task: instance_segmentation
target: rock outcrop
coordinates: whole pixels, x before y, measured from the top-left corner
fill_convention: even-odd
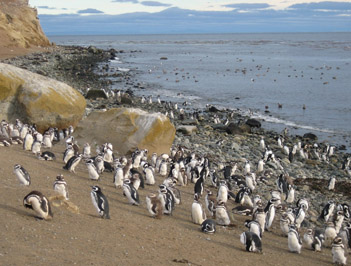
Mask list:
[[[36,9],[29,7],[28,0],[0,0],[0,47],[6,55],[11,55],[11,51],[14,49],[22,49],[23,51],[34,47],[46,47],[51,45],[50,42],[45,35],[40,25]]]
[[[85,112],[86,102],[83,96],[71,87],[63,83],[19,68],[6,64],[0,64],[0,119],[5,119],[9,121],[13,121],[18,118],[27,123],[36,124],[39,131],[43,131],[50,127],[66,128],[70,125],[76,126]]]
[[[120,155],[124,155],[133,151],[137,148],[142,149],[148,149],[151,155],[154,151],[158,154],[164,153],[168,153],[175,137],[175,127],[165,115],[158,113],[149,113],[139,109],[129,108],[116,108],[103,112],[92,112],[88,117],[81,121],[75,131],[75,137],[81,145],[87,142],[93,145],[100,145],[106,142],[111,142]]]

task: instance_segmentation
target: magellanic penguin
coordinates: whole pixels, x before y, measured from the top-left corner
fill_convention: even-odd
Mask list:
[[[37,191],[33,191],[24,197],[23,203],[26,208],[28,208],[33,209],[36,213],[38,218],[46,220],[51,220],[53,217],[53,215],[49,201],[41,192]]]
[[[114,175],[113,182],[116,188],[122,188],[123,184],[124,177],[122,165],[118,164],[117,166],[116,164]]]
[[[342,265],[346,265],[346,261],[347,259],[345,255],[344,245],[343,245],[341,237],[336,237],[333,241],[332,245],[332,249],[333,263],[335,264]]]
[[[303,237],[303,242],[309,249],[313,249],[312,247],[314,240],[314,238],[313,229],[309,228],[305,233]]]
[[[289,231],[289,227],[291,223],[286,212],[283,212],[280,219],[280,227],[282,232],[284,236],[288,236]]]
[[[334,211],[335,205],[336,204],[332,201],[328,201],[328,202],[323,209],[320,215],[320,220],[321,218],[324,222],[328,222],[329,219],[332,215]]]
[[[65,163],[67,163],[71,157],[72,158],[75,154],[75,153],[72,145],[69,145],[65,150],[63,157],[64,164]]]
[[[34,141],[34,139],[30,131],[26,134],[26,135],[23,142],[23,149],[26,151],[30,151],[33,143]]]
[[[247,231],[248,232],[243,232],[240,236],[240,242],[246,247],[246,251],[251,252],[256,252],[261,253],[262,251],[262,246],[261,239],[255,233]]]
[[[328,190],[334,190],[335,186],[336,179],[335,176],[333,176],[329,179],[328,184]]]
[[[36,154],[39,153],[40,153],[41,149],[41,142],[37,141],[34,141],[31,148],[32,153]]]
[[[265,230],[268,231],[272,225],[272,224],[274,220],[275,214],[275,207],[272,199],[270,199],[266,206],[264,210],[266,214],[265,221]]]
[[[14,167],[14,172],[18,179],[21,185],[29,186],[31,183],[31,179],[29,174],[21,165],[17,164]]]
[[[222,201],[220,202],[226,203],[228,199],[228,193],[229,189],[227,185],[227,182],[225,181],[221,181],[220,184],[217,194],[217,202]]]
[[[205,199],[206,207],[208,211],[209,212],[211,217],[214,217],[215,208],[216,200],[215,196],[213,195],[212,191],[208,190],[206,190],[207,194],[206,193]]]
[[[38,155],[37,156],[39,160],[52,161],[56,160],[56,158],[55,154],[49,151],[45,151],[41,153],[36,154]]]
[[[148,185],[154,185],[155,183],[155,179],[154,175],[155,175],[153,167],[147,164],[145,164],[143,169],[145,176],[145,183]]]
[[[82,156],[80,153],[79,155],[71,157],[63,168],[64,169],[65,169],[71,172],[75,173],[75,169],[77,165],[78,165],[81,160]]]
[[[299,234],[295,225],[290,225],[289,229],[288,238],[288,245],[290,252],[296,253],[300,254],[301,252],[302,243],[300,238]]]
[[[125,179],[123,183],[123,192],[124,194],[127,198],[129,203],[133,205],[138,205],[140,204],[139,195],[137,190],[133,185],[130,180],[131,179]]]
[[[266,215],[266,214],[263,207],[261,206],[259,206],[253,214],[253,220],[257,221],[260,224],[262,233],[262,235],[265,229]]]
[[[247,220],[245,221],[245,225],[248,229],[249,227],[249,231],[254,233],[260,238],[262,238],[262,232],[260,224],[257,221],[253,220]]]
[[[104,194],[102,192],[101,188],[98,186],[92,186],[91,196],[92,202],[101,218],[110,219],[109,212],[109,206],[108,201]]]
[[[162,184],[162,185],[159,186],[159,193],[158,197],[160,200],[163,206],[164,214],[172,215],[172,213],[175,207],[175,201],[174,197],[172,193],[167,187],[167,186]]]
[[[212,234],[216,232],[216,222],[214,220],[210,219],[206,219],[201,225],[201,231],[208,234]]]
[[[304,220],[306,215],[305,210],[305,205],[303,205],[299,207],[296,213],[295,220],[295,224],[298,230],[300,228],[302,223]]]
[[[85,158],[89,158],[91,155],[91,147],[89,143],[85,143],[83,149],[83,157]]]
[[[337,235],[334,223],[332,222],[328,222],[324,232],[325,240],[324,245],[328,247],[330,247],[331,246],[334,239]]]
[[[192,222],[196,224],[202,224],[202,223],[206,218],[206,214],[203,208],[201,203],[199,201],[199,196],[198,194],[194,194],[194,200],[192,204],[191,214]]]
[[[215,213],[216,221],[218,225],[221,225],[226,226],[230,225],[230,218],[228,213],[224,202],[220,201],[218,201],[216,206]]]
[[[149,212],[154,218],[161,219],[163,212],[163,207],[161,202],[158,198],[156,194],[152,193],[150,195],[146,196],[146,202],[147,208]]]
[[[69,197],[68,192],[67,184],[62,174],[61,174],[57,176],[55,182],[54,180],[53,189],[58,192],[58,194],[62,195],[67,201]]]
[[[92,159],[88,159],[86,162],[87,170],[88,170],[89,178],[92,180],[99,180],[99,176],[100,177],[97,169],[95,165],[93,160]]]

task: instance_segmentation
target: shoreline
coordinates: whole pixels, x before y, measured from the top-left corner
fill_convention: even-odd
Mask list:
[[[99,183],[107,194],[111,203],[112,223],[98,218],[91,205],[89,191],[92,181],[88,179],[85,165],[79,165],[76,175],[63,171],[61,158],[52,163],[41,161],[15,146],[7,148],[3,147],[0,159],[3,163],[0,167],[4,174],[4,186],[0,189],[4,196],[0,205],[4,213],[2,223],[11,229],[2,233],[4,239],[12,239],[5,247],[13,247],[0,252],[11,262],[11,258],[6,254],[13,254],[17,241],[21,240],[25,233],[27,238],[22,247],[23,253],[28,255],[27,244],[39,248],[41,244],[49,246],[45,262],[39,255],[31,260],[32,264],[41,265],[53,261],[72,264],[78,260],[78,264],[86,264],[88,259],[100,265],[116,264],[112,258],[106,258],[106,250],[113,250],[121,263],[160,265],[182,262],[191,264],[212,265],[217,262],[227,266],[236,262],[246,265],[259,264],[263,260],[273,264],[283,255],[289,260],[296,261],[296,265],[328,265],[331,261],[330,248],[318,254],[304,248],[302,257],[288,252],[287,239],[281,236],[278,213],[273,229],[264,236],[263,243],[264,256],[246,253],[239,242],[238,235],[246,229],[243,224],[246,217],[235,215],[237,228],[233,229],[219,227],[216,235],[205,235],[199,231],[199,226],[191,223],[190,208],[193,201],[193,184],[180,188],[182,192],[182,204],[178,206],[173,216],[168,216],[159,220],[151,219],[144,205],[147,193],[157,190],[157,186],[148,187],[140,192],[144,202],[142,206],[137,207],[128,205],[120,190],[116,190],[111,181],[114,174],[106,172]],[[288,157],[277,144],[276,138],[280,133],[258,128],[251,127],[245,124],[248,118],[230,110],[218,110],[215,106],[198,112],[194,118],[181,119],[181,115],[173,109],[175,119],[171,119],[177,129],[174,146],[181,146],[200,157],[207,156],[216,172],[221,167],[235,162],[238,166],[237,175],[243,175],[246,160],[250,161],[252,172],[256,171],[257,162],[261,159],[264,151],[259,145],[262,135],[281,163],[267,162],[263,173],[257,173],[258,181],[266,179],[265,183],[258,182],[256,193],[260,193],[263,202],[269,201],[271,190],[276,190],[276,178],[283,172],[279,165],[283,166],[292,179],[296,188],[295,199],[307,198],[310,204],[304,227],[324,227],[317,218],[328,199],[340,203],[351,202],[350,177],[340,166],[349,154],[337,152],[329,158],[329,162],[301,158],[297,155],[293,162],[289,161]],[[52,53],[34,54],[6,61],[63,81],[85,94],[88,87],[92,89],[108,88],[111,84],[103,79],[110,76],[108,67],[106,63],[116,51],[103,51],[99,49],[78,47],[59,47]],[[76,215],[55,207],[55,218],[49,223],[36,222],[22,206],[22,199],[27,188],[17,188],[11,168],[16,163],[27,164],[29,172],[35,176],[33,187],[43,190],[47,195],[52,193],[52,182],[58,173],[63,172],[69,185],[72,202],[80,206],[81,214]],[[114,107],[137,107],[150,112],[168,112],[172,110],[167,103],[142,103],[139,97],[125,97],[119,102],[114,97],[106,99],[87,99],[87,111],[106,109]],[[129,73],[115,74],[119,84],[125,84],[129,87],[138,86],[137,77]],[[228,127],[214,122],[215,118],[224,114],[232,117],[234,124],[232,132],[228,132]],[[288,136],[284,144],[291,147],[299,141],[314,144],[312,139],[293,136]],[[337,184],[334,191],[328,191],[327,186],[328,179],[333,175],[337,177]],[[59,143],[52,148],[55,153],[60,154],[64,151],[64,143]],[[180,128],[184,125],[194,126],[196,131],[191,133]],[[203,249],[216,250],[216,254],[203,254]],[[23,232],[18,236],[13,226],[19,226]],[[12,256],[20,264],[20,253]],[[157,176],[157,185],[163,181],[162,176]],[[228,208],[236,205],[233,201],[229,201]],[[97,239],[102,247],[96,250]],[[92,251],[86,256],[86,246]],[[59,245],[63,251],[56,251]],[[88,258],[78,258],[82,254]],[[164,252],[163,256],[159,256],[160,251]],[[235,127],[239,122],[241,127]],[[325,144],[319,144],[323,149]],[[97,66],[99,71],[94,73]]]

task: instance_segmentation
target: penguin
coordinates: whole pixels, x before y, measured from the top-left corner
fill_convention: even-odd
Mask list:
[[[45,151],[40,154],[39,152],[37,155],[39,160],[52,161],[56,160],[56,158],[55,154],[49,151]]]
[[[99,174],[97,170],[93,160],[92,159],[88,159],[86,162],[87,170],[88,170],[89,178],[92,180],[99,180]]]
[[[335,214],[334,217],[333,222],[335,226],[336,233],[338,234],[342,226],[345,216],[344,217],[344,213],[341,209],[341,211],[338,210]]]
[[[218,201],[216,207],[215,211],[216,221],[218,225],[228,226],[230,224],[230,220],[229,215],[226,208],[225,203],[221,201]]]
[[[204,210],[203,209],[202,205],[199,201],[199,194],[194,194],[194,200],[192,204],[191,213],[192,222],[196,224],[197,224],[201,225],[206,218],[206,214]]]
[[[25,137],[23,143],[23,149],[26,151],[30,151],[34,141],[34,139],[30,131],[29,130]]]
[[[153,167],[147,164],[145,164],[143,169],[145,176],[145,183],[148,185],[154,185],[155,183],[154,171]]]
[[[322,245],[324,242],[324,234],[319,231],[320,230],[315,230],[314,235],[314,239],[312,245],[312,249],[317,252],[321,252],[322,246]]]
[[[222,201],[220,202],[226,203],[228,199],[228,193],[229,189],[227,185],[227,182],[226,181],[222,181],[221,180],[220,185],[218,189],[217,196],[217,202]]]
[[[213,194],[212,191],[208,190],[206,190],[207,194],[206,193],[205,199],[206,207],[208,211],[210,214],[210,216],[214,217],[215,208],[216,200],[216,199]]]
[[[181,205],[181,195],[180,190],[173,186],[176,184],[173,185],[169,187],[168,186],[168,190],[172,193],[174,200],[175,204],[179,205],[180,203]]]
[[[116,188],[121,188],[123,186],[123,182],[124,178],[122,165],[118,164],[115,168],[114,176],[113,178],[113,182]]]
[[[254,191],[256,183],[252,175],[250,174],[248,174],[245,176],[246,186],[252,190],[250,191]]]
[[[135,189],[137,190],[140,188],[138,187],[144,188],[144,179],[141,173],[135,169],[133,167],[130,171],[131,176],[130,179]]]
[[[255,212],[254,212],[253,216],[253,220],[257,221],[260,224],[262,233],[263,235],[265,228],[266,218],[266,214],[262,206],[259,206]]]
[[[21,165],[17,164],[15,164],[14,167],[14,173],[17,177],[21,185],[28,186],[31,184],[31,178],[29,174]]]
[[[285,237],[287,237],[289,232],[290,220],[289,221],[287,213],[283,212],[285,213],[282,213],[280,220],[280,227],[282,232]]]
[[[273,202],[272,199],[268,201],[267,205],[264,210],[266,214],[265,221],[265,230],[268,231],[272,225],[273,221],[274,221],[275,213],[275,207]]]
[[[64,169],[69,171],[75,173],[75,169],[77,165],[78,165],[81,160],[82,156],[80,153],[79,155],[71,157],[63,168]]]
[[[149,212],[153,217],[157,219],[161,219],[163,212],[163,207],[161,202],[158,198],[156,194],[152,193],[147,196],[146,197],[146,202],[147,208]]]
[[[347,259],[345,255],[344,245],[343,245],[341,237],[336,237],[333,241],[332,245],[332,249],[333,263],[335,264],[342,265],[346,265],[346,261]]]
[[[340,231],[338,237],[339,235],[342,239],[343,243],[346,248],[351,248],[351,225],[350,223],[346,223],[346,224]]]
[[[295,224],[297,228],[298,229],[299,229],[301,225],[304,220],[306,214],[305,211],[305,205],[301,205],[303,206],[299,207],[296,213],[295,220]]]
[[[196,182],[194,186],[194,194],[198,194],[200,197],[203,193],[204,189],[204,170],[206,168],[203,168],[203,169],[200,173],[200,177]]]
[[[244,171],[243,174],[246,175],[250,173],[251,172],[251,168],[250,163],[247,159],[244,167]]]
[[[296,203],[297,208],[302,207],[300,206],[304,206],[305,211],[307,212],[309,208],[309,204],[307,200],[304,198],[300,198]]]
[[[259,160],[257,170],[258,173],[262,173],[264,170],[264,166],[265,164],[263,160],[261,160],[263,159]]]
[[[245,225],[248,229],[249,227],[249,232],[252,232],[255,233],[261,240],[262,236],[262,232],[260,224],[257,221],[253,220],[247,220],[245,221]]]
[[[62,174],[61,174],[57,176],[56,179],[53,184],[53,189],[58,192],[58,194],[62,195],[67,201],[69,198],[67,186],[67,184]]]
[[[216,232],[216,224],[215,220],[210,219],[206,219],[201,225],[201,231],[208,234],[212,234]]]
[[[238,206],[232,209],[232,212],[237,214],[244,215],[248,216],[253,214],[253,207],[243,205],[239,205],[241,206]]]
[[[326,227],[325,230],[324,235],[325,239],[324,241],[324,245],[328,247],[331,246],[334,239],[337,235],[334,223],[332,222],[328,222]]]
[[[98,173],[100,174],[104,172],[105,168],[104,167],[104,161],[103,156],[99,155],[95,157],[94,160],[94,164],[96,168]]]
[[[162,184],[162,185],[159,186],[159,193],[158,197],[160,200],[162,204],[164,210],[164,214],[172,215],[172,213],[175,207],[175,202],[173,194],[170,191],[166,186]]]
[[[34,141],[31,148],[32,153],[37,154],[39,152],[40,154],[41,148],[41,142],[37,141]]]
[[[51,208],[50,202],[49,201],[41,192],[37,191],[32,191],[24,197],[23,203],[26,208],[28,208],[33,209],[36,213],[38,218],[46,220],[50,220],[53,218],[53,214]]]
[[[335,204],[333,201],[328,201],[328,202],[323,209],[320,215],[320,219],[324,220],[324,222],[328,222],[328,221],[330,217],[333,213],[334,212]]]
[[[262,135],[260,142],[260,148],[263,150],[265,150],[266,146],[265,143],[264,138]]]
[[[261,253],[262,251],[262,246],[261,239],[255,233],[247,231],[248,232],[242,232],[244,233],[240,234],[240,242],[244,245],[246,246],[246,251],[251,252],[256,252]]]
[[[328,184],[328,189],[329,191],[334,190],[335,186],[336,179],[335,176],[333,176],[329,179]]]
[[[295,190],[292,185],[288,185],[288,191],[287,196],[285,200],[288,203],[292,203],[294,202],[295,194]]]
[[[162,176],[166,176],[167,174],[167,164],[166,160],[163,159],[160,164],[159,169],[159,174]]]
[[[108,201],[104,194],[102,192],[101,188],[98,186],[92,186],[91,196],[92,202],[101,218],[110,219],[109,212],[109,206]]]
[[[85,143],[83,149],[83,158],[89,158],[91,155],[91,147],[89,143]]]
[[[65,150],[63,157],[63,160],[65,164],[69,161],[69,159],[73,157],[75,154],[74,155],[74,150],[72,145],[69,145]]]
[[[313,249],[312,244],[313,246],[314,239],[313,230],[309,228],[305,233],[303,237],[303,241],[306,247],[307,246],[309,249]]]
[[[123,183],[123,192],[124,194],[127,198],[129,203],[133,205],[138,205],[140,204],[139,195],[137,189],[135,189],[135,188],[131,182],[130,179],[125,179]]]
[[[45,135],[44,133],[42,144],[44,148],[46,148],[51,149],[52,147],[51,135],[49,131],[47,131],[46,133],[45,131]]]
[[[296,225],[290,225],[288,235],[288,245],[290,252],[296,253],[300,254],[301,252],[302,243],[298,232],[296,227],[294,226]]]

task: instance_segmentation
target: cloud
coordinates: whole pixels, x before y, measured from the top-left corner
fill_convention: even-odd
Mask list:
[[[155,1],[143,1],[139,3],[145,6],[158,7],[170,7],[171,5],[172,4],[168,4]]]
[[[80,10],[76,13],[81,14],[100,14],[105,13],[101,11],[96,9],[88,8],[89,9]]]
[[[319,10],[317,9],[324,10],[343,10],[343,11],[347,10],[351,10],[351,3],[349,2],[330,2],[327,1],[323,2],[313,3],[309,3],[295,4],[288,7],[290,8],[308,10]]]
[[[52,10],[57,8],[46,6],[39,6],[37,8],[45,9],[49,9]]]
[[[114,0],[111,2],[124,3],[133,3],[137,4],[138,2],[138,0]]]
[[[229,8],[246,9],[262,9],[271,7],[271,5],[264,3],[251,3],[253,4],[245,3],[240,3],[236,4],[228,4],[223,6]]]

